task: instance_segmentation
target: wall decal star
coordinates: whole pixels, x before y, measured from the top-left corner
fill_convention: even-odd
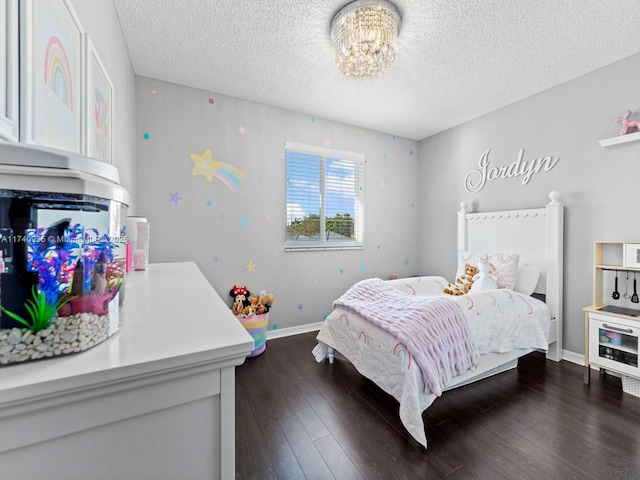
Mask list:
[[[239,133],[242,135],[244,135],[246,132],[246,128],[244,126],[240,126],[238,129]]]
[[[180,199],[181,201],[182,197],[180,197],[178,192],[177,191],[174,193],[170,193],[169,196],[170,194],[169,202],[174,202],[176,206],[177,205]]]
[[[246,265],[248,272],[255,272],[256,267],[257,265],[252,261],[250,261],[249,264]]]

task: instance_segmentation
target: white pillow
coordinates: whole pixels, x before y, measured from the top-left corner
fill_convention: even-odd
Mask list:
[[[458,260],[458,267],[456,277],[457,278],[463,275],[466,264],[470,264],[476,267],[481,257],[487,255],[494,268],[491,272],[497,276],[498,288],[505,288],[513,290],[516,284],[516,280],[519,258],[519,254],[493,253],[477,253],[465,251],[459,251]]]
[[[517,271],[516,284],[514,290],[525,295],[530,295],[534,293],[538,283],[540,275],[540,269],[535,266],[523,264],[520,264]]]

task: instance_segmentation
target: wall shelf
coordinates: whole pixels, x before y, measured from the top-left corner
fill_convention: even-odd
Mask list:
[[[601,147],[607,147],[616,145],[640,140],[640,131],[636,132],[605,139],[599,141]]]

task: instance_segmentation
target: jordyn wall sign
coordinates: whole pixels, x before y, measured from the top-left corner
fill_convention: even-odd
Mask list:
[[[524,149],[520,149],[517,160],[511,164],[498,167],[489,167],[489,154],[492,149],[487,149],[478,160],[479,169],[469,171],[465,178],[465,189],[470,193],[477,193],[483,188],[488,180],[502,179],[522,176],[522,184],[525,185],[529,182],[534,173],[538,173],[542,170],[549,171],[557,164],[559,157],[555,157],[548,156],[530,160],[531,161],[523,160],[524,154]]]

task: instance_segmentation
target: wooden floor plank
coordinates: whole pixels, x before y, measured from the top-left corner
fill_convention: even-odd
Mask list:
[[[295,417],[280,420],[280,423],[291,448],[296,456],[306,478],[315,480],[334,479],[329,468],[305,430],[301,422]]]
[[[266,352],[236,368],[236,478],[290,478],[471,479],[546,480],[565,479],[598,480],[602,478],[640,480],[640,399],[622,392],[619,378],[593,373],[591,385],[582,384],[582,367],[568,362],[552,362],[535,353],[521,359],[518,368],[476,383],[447,392],[423,413],[429,448],[425,450],[406,432],[399,419],[397,402],[357,372],[344,357],[338,356],[334,365],[316,363],[310,351],[316,343],[315,332],[268,341]],[[260,444],[264,452],[255,449]]]
[[[314,442],[325,462],[335,477],[344,480],[364,480],[364,478],[340,446],[332,436],[327,436]]]

